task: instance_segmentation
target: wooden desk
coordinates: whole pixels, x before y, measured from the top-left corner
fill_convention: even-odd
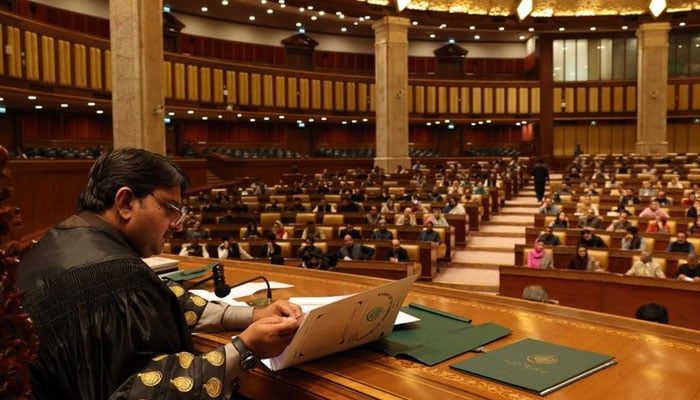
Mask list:
[[[520,298],[523,290],[528,285],[539,284],[544,286],[551,298],[559,301],[560,305],[624,316],[633,317],[637,308],[644,304],[653,302],[665,305],[668,309],[670,324],[693,329],[700,330],[700,285],[675,280],[593,273],[583,271],[549,270],[500,266],[499,295]]]
[[[362,275],[395,280],[407,277],[413,275],[420,274],[421,268],[420,263],[414,262],[407,262],[395,263],[387,261],[367,260],[346,261],[342,260],[338,260],[336,268],[333,272],[337,272]]]
[[[700,336],[697,331],[565,307],[497,296],[477,294],[416,283],[405,302],[415,302],[471,318],[475,323],[494,322],[513,330],[511,335],[487,346],[493,349],[527,338],[540,339],[615,356],[618,364],[548,395],[546,400],[628,399],[643,400],[652,399],[685,400],[693,398],[700,392],[700,382],[697,378],[696,366],[700,364]],[[532,400],[543,398],[513,388],[451,370],[448,365],[476,355],[470,352],[431,367],[407,360],[395,358],[364,348],[357,348],[273,373],[258,368],[247,374],[239,393],[252,399],[372,399],[395,400],[401,399],[444,400],[449,399]],[[280,299],[295,296],[316,296],[350,294],[378,285],[386,280],[332,272],[225,261],[227,282],[236,282],[262,274],[271,280],[295,284],[292,288],[273,291],[273,298]],[[220,334],[206,334],[195,337],[198,349],[203,351],[229,342],[229,332]],[[201,260],[182,257],[197,262],[192,266],[201,266]]]

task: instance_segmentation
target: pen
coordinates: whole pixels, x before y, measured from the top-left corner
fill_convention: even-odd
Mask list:
[[[446,312],[432,308],[427,306],[414,303],[409,303],[409,307],[410,307],[427,312],[442,316],[448,318],[468,323],[472,323],[471,319],[466,318]]]

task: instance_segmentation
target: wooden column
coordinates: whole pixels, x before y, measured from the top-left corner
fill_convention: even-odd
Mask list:
[[[540,105],[540,122],[534,134],[536,150],[537,155],[545,158],[549,158],[553,156],[554,105],[559,103],[561,99],[553,99],[553,41],[551,37],[544,36],[539,38],[537,42],[537,48],[539,55]]]
[[[164,101],[163,88],[163,56],[162,1],[122,0],[112,0],[109,5],[113,88],[112,90],[113,134],[114,147],[133,147],[146,149],[161,154],[165,153]]]

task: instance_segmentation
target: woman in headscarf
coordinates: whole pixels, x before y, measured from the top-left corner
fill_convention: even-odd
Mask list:
[[[568,269],[575,270],[580,270],[596,272],[601,272],[602,270],[598,261],[594,258],[588,254],[588,248],[584,245],[578,245],[577,248],[576,253],[571,259],[569,263]]]
[[[281,221],[277,220],[278,221],[275,221],[271,229],[271,232],[275,234],[275,235],[278,240],[283,239],[288,239],[288,232],[285,230]]]
[[[527,267],[532,268],[553,269],[553,259],[552,254],[547,252],[543,241],[538,239],[535,243],[533,247],[528,254]]]

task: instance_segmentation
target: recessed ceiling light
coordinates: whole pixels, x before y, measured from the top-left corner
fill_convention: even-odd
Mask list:
[[[44,108],[43,107],[42,105],[41,105],[35,105],[34,108],[39,110]]]
[[[432,33],[428,36],[431,38],[435,38],[437,36],[433,33]]]
[[[310,5],[306,7],[308,10],[312,10],[315,8],[311,5]]]
[[[273,14],[274,12],[274,10],[272,9],[267,9],[266,12],[268,14]]]
[[[480,40],[480,35],[474,35],[474,39],[476,40]]]
[[[505,29],[506,28],[502,26],[497,29],[500,31],[504,31]]]
[[[305,8],[304,7],[300,7],[299,10],[299,12],[303,13],[304,11],[305,13]]]
[[[686,22],[681,22],[680,21],[679,26],[682,27],[686,26]]]
[[[95,102],[89,102],[88,101],[87,106],[92,107],[96,106],[95,105]]]
[[[418,21],[415,20],[410,23],[414,26],[417,26],[419,24]]]
[[[175,112],[171,111],[172,112],[168,112],[169,117],[170,116],[174,116],[175,114]]]
[[[223,117],[223,115],[219,114],[217,117],[217,118],[222,119]]]
[[[325,15],[325,11],[322,10],[318,12],[319,14],[319,16],[323,16]]]
[[[98,114],[102,114],[105,112],[102,110],[96,110],[96,113]]]
[[[559,29],[558,30],[562,32],[565,31],[565,27],[559,27]]]
[[[298,22],[294,25],[297,27],[301,27],[302,25],[302,23],[300,22]]]
[[[526,38],[526,36],[524,35],[520,35],[519,38],[521,40],[525,40]]]
[[[201,119],[204,120],[208,120],[208,116],[202,116]]]
[[[626,30],[630,28],[626,25],[623,25],[621,28],[622,30]]]
[[[189,110],[188,109],[187,114],[191,115],[194,114],[194,111],[192,110]]]
[[[316,16],[311,16],[311,20],[314,21],[315,21],[319,18]]]
[[[341,27],[341,32],[347,32],[347,28],[345,27]]]
[[[284,115],[280,115],[279,114],[278,119],[285,119],[286,117]]]
[[[38,97],[34,95],[30,95],[26,97],[29,99],[27,100],[36,100],[37,98]]]
[[[359,22],[356,21],[354,22],[353,23],[354,26],[359,26]]]
[[[346,125],[347,123],[347,121],[342,121],[341,123],[342,125]]]
[[[310,122],[315,122],[314,118],[310,118],[309,117],[308,122],[312,123]]]
[[[227,0],[222,0],[221,3],[221,4],[225,6],[229,5],[229,1]]]
[[[251,21],[255,21],[256,19],[256,17],[254,16],[250,16],[247,18]]]
[[[440,25],[439,28],[442,29],[447,28],[447,24],[444,23]]]
[[[69,106],[69,104],[65,103],[60,104],[60,107],[63,108],[68,108]]]
[[[368,122],[368,118],[363,118],[362,121],[364,122]]]
[[[470,26],[469,27],[470,30],[474,30],[477,28],[473,25],[472,25]]]
[[[242,115],[241,113],[237,113],[236,115],[239,119],[240,117],[241,119]]]
[[[209,9],[205,6],[203,6],[202,8],[201,6],[201,11],[203,12],[207,12],[208,10]]]
[[[353,119],[352,121],[351,119],[351,123],[355,124],[356,122],[357,124],[357,120]]]
[[[426,122],[426,126],[430,126],[433,124],[430,122]]]
[[[257,120],[255,118],[251,118],[250,117],[249,122],[254,122]]]
[[[531,27],[529,28],[528,29],[529,32],[534,32],[535,30],[535,28],[533,27]]]
[[[327,117],[321,117],[322,122],[323,121],[326,121],[327,119]]]
[[[343,14],[339,15],[340,20],[341,19],[344,19],[346,17],[344,16],[346,15]]]
[[[270,117],[267,117],[267,116],[263,118],[265,121],[269,121],[270,119]]]
[[[588,28],[591,30],[589,31],[596,31],[597,29],[597,28],[593,26],[593,27]]]

